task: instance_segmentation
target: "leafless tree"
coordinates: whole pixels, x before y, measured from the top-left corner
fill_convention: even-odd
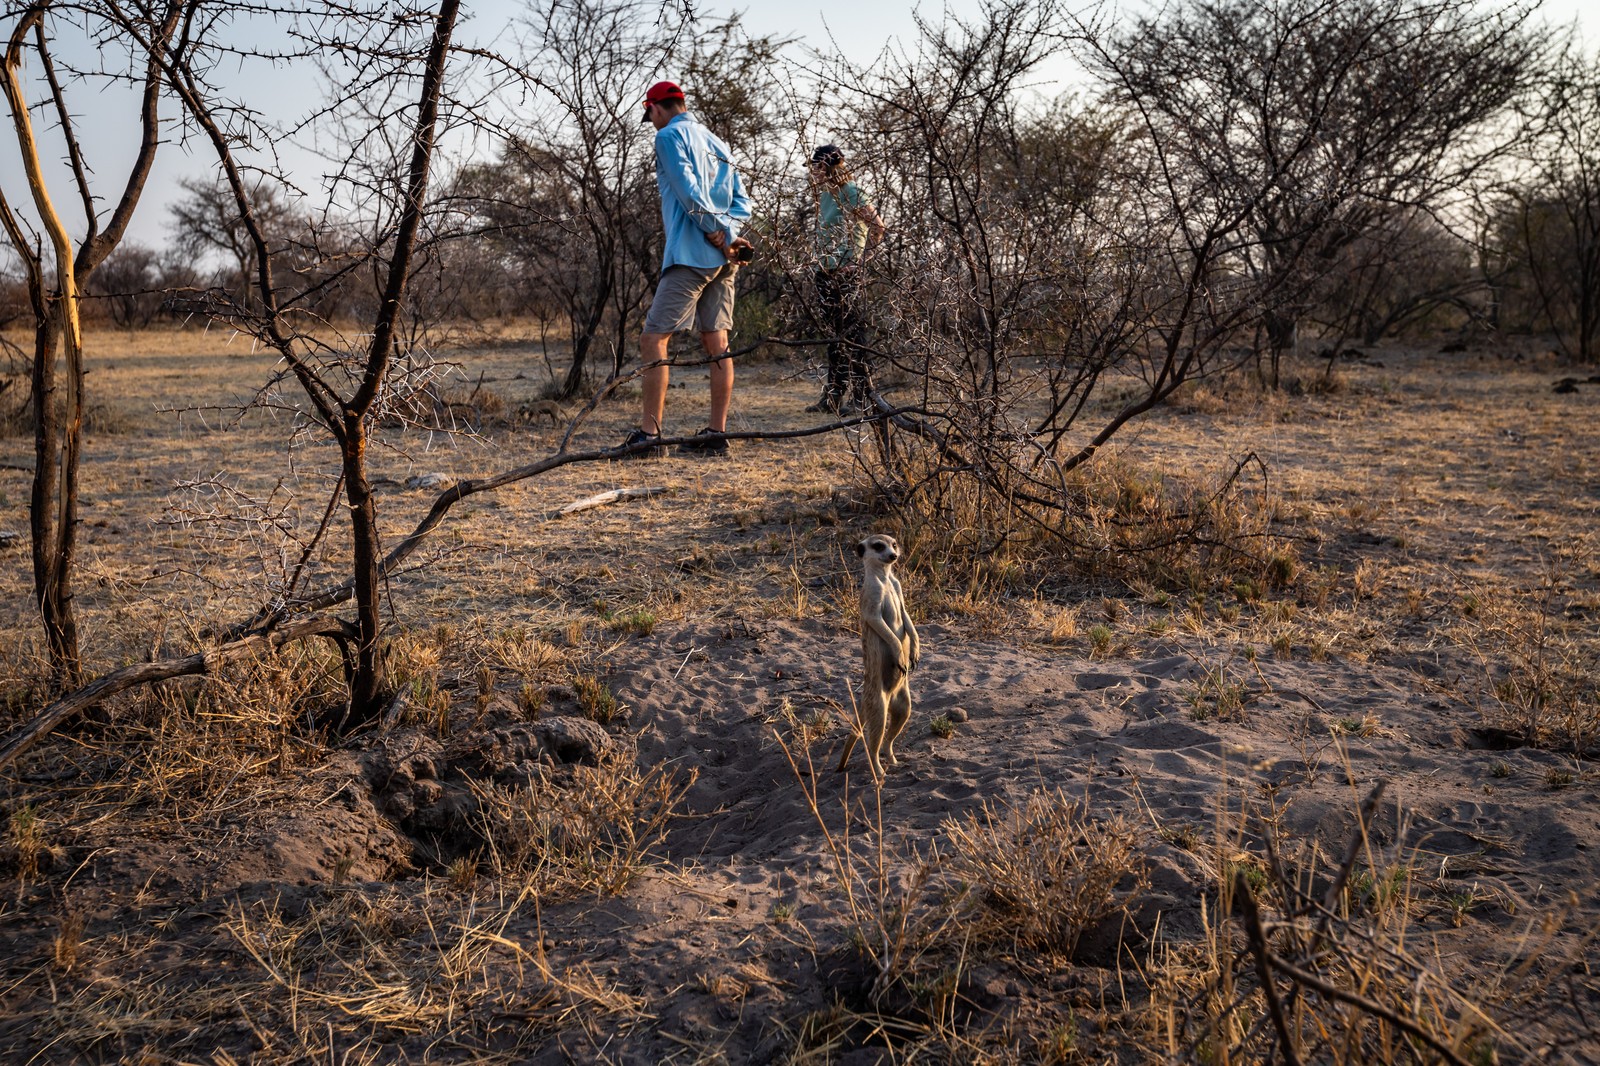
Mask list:
[[[891,500],[926,500],[964,479],[986,501],[971,514],[996,516],[994,537],[1025,525],[1066,538],[1079,491],[1067,476],[1126,426],[1198,378],[1241,363],[1264,334],[1272,378],[1302,316],[1345,251],[1406,211],[1427,213],[1509,147],[1496,124],[1537,73],[1542,44],[1520,7],[1484,15],[1463,1],[1238,0],[1173,6],[1118,33],[1073,18],[1056,5],[993,0],[973,19],[925,25],[915,53],[891,53],[868,68],[830,67],[822,109],[847,116],[839,122],[894,233],[870,271],[877,357],[911,377],[921,416],[897,418],[899,437],[880,436],[867,465]],[[1043,63],[1074,55],[1100,82],[1096,98],[1040,103],[1031,87]],[[1114,380],[1117,398],[1107,413],[1105,385]]]
[[[1487,323],[1491,308],[1491,289],[1479,269],[1475,244],[1428,214],[1412,208],[1400,207],[1373,219],[1366,232],[1341,250],[1313,294],[1307,318],[1319,327],[1325,339],[1323,349],[1335,356],[1348,336],[1371,346],[1387,336],[1472,323]]]
[[[1223,0],[1179,3],[1139,20],[1098,55],[1098,69],[1147,126],[1168,167],[1186,169],[1203,178],[1216,211],[1235,215],[1242,235],[1235,266],[1260,285],[1270,381],[1277,382],[1281,357],[1291,346],[1312,290],[1343,249],[1374,229],[1397,205],[1435,211],[1517,142],[1508,111],[1540,76],[1547,39],[1530,25],[1531,3],[1489,9],[1461,0]]]
[[[218,282],[240,301],[246,300],[257,273],[255,266],[257,252],[231,189],[222,180],[189,178],[179,183],[185,194],[168,207],[173,248],[198,264],[216,264]],[[254,172],[246,183],[249,212],[265,238],[269,250],[282,257],[289,248],[303,245],[308,223],[285,188],[264,175]]]
[[[552,0],[531,7],[524,19],[521,63],[532,91],[527,115],[495,164],[474,168],[463,176],[501,253],[521,276],[529,299],[562,307],[571,334],[572,360],[556,395],[570,399],[582,387],[595,345],[609,345],[612,367],[620,366],[628,333],[649,290],[652,273],[646,268],[655,228],[650,144],[639,130],[640,75],[654,68],[671,49],[676,30],[655,19],[653,6],[642,2],[605,3],[594,0]]]
[[[360,722],[374,715],[382,689],[380,547],[376,508],[367,474],[371,420],[390,381],[397,334],[419,233],[423,226],[451,42],[459,9],[458,0],[442,0],[437,12],[325,12],[317,42],[356,49],[355,83],[346,99],[358,100],[362,89],[375,89],[401,129],[395,140],[410,147],[409,157],[365,175],[360,189],[372,198],[377,237],[361,256],[349,256],[350,270],[368,266],[382,283],[379,300],[364,343],[328,343],[313,336],[298,320],[295,304],[305,291],[284,298],[274,274],[279,264],[265,227],[254,217],[255,191],[235,151],[237,113],[218,106],[218,94],[204,79],[205,68],[168,53],[162,57],[188,112],[209,140],[253,252],[253,291],[250,303],[230,311],[227,317],[279,353],[306,395],[310,416],[336,443],[340,456],[340,482],[349,519],[350,568],[357,620],[342,634],[349,639],[350,717]],[[396,91],[415,85],[414,100],[395,102]],[[328,33],[350,36],[329,42]]]
[[[84,403],[83,296],[93,274],[123,239],[163,139],[160,110],[166,87],[162,68],[144,49],[132,48],[122,30],[134,24],[143,40],[185,56],[195,41],[188,33],[197,0],[173,0],[124,12],[114,1],[54,4],[45,0],[7,16],[9,27],[2,77],[14,133],[13,145],[29,188],[31,212],[0,197],[0,222],[24,268],[33,325],[31,380],[36,459],[29,507],[34,589],[49,652],[53,683],[61,688],[79,683],[81,669],[73,584]],[[138,90],[139,146],[109,212],[102,209],[91,192],[89,175],[94,165],[77,136],[67,90],[71,77],[84,79],[84,88],[120,82]],[[35,116],[38,94],[66,144],[72,191],[83,211],[83,237],[74,241],[72,224],[56,205]],[[96,70],[74,70],[61,64],[53,41],[61,34],[84,34],[103,64]],[[31,60],[35,82],[28,81],[23,67]],[[102,164],[95,170],[103,179],[112,169]]]
[[[512,122],[498,160],[465,167],[457,179],[456,194],[473,204],[490,247],[530,306],[559,308],[570,334],[572,357],[556,395],[569,399],[581,390],[598,347],[609,355],[608,371],[614,375],[631,352],[638,323],[660,265],[658,212],[649,129],[639,122],[639,102],[650,77],[671,75],[683,81],[695,115],[727,139],[741,156],[741,169],[760,169],[777,139],[773,63],[782,41],[745,38],[736,17],[705,24],[660,18],[660,5],[643,0],[545,0],[530,7],[524,18],[516,66],[527,75],[525,113]]]
[[[131,330],[149,325],[159,313],[165,298],[165,280],[161,256],[153,250],[141,245],[125,243],[106,258],[85,288],[88,295],[94,297],[85,310],[96,311],[119,327]]]
[[[1500,203],[1495,226],[1500,246],[1515,264],[1514,276],[1524,281],[1531,292],[1538,318],[1572,357],[1584,362],[1600,362],[1600,59],[1570,44],[1558,61],[1551,77],[1541,85],[1535,116],[1536,133],[1524,160],[1525,174],[1508,189]]]

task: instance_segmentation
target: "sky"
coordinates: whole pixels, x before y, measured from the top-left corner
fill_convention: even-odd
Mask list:
[[[796,38],[800,44],[826,50],[836,47],[856,63],[871,63],[888,46],[914,47],[917,37],[913,4],[866,3],[861,0],[748,0],[742,3],[718,2],[695,2],[696,14],[713,19],[740,11],[746,31],[753,36],[775,35]],[[136,147],[130,99],[107,91],[89,96],[73,94],[74,120],[91,167],[101,176],[95,187],[96,194],[108,198]],[[206,146],[165,145],[127,239],[156,248],[167,244],[170,221],[167,207],[182,194],[178,181],[211,173]],[[277,100],[285,113],[303,112],[316,104],[317,84],[293,70],[255,72],[239,90],[253,99]],[[464,11],[468,16],[457,38],[493,46],[524,7],[523,0],[465,0]],[[12,205],[20,207],[29,203],[8,122],[0,144],[0,184]],[[980,10],[980,0],[947,0],[919,5],[924,16],[938,22],[946,12],[958,18],[971,18]],[[1541,10],[1546,21],[1564,25],[1580,20],[1582,0],[1545,0]],[[288,157],[303,185],[315,192],[323,166],[313,156],[291,153]],[[58,206],[66,213],[75,204],[65,168],[57,165],[53,178]],[[59,139],[45,142],[47,155],[64,156]],[[1070,68],[1063,62],[1058,71],[1046,69],[1046,77],[1070,78]],[[1122,10],[1141,10],[1143,0],[1122,0]]]

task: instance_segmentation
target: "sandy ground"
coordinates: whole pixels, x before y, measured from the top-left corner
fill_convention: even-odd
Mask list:
[[[113,722],[49,741],[5,776],[10,870],[0,914],[11,947],[0,962],[0,1044],[9,1061],[902,1062],[919,1046],[947,1061],[1145,1061],[1172,1052],[1149,1012],[1155,973],[1202,950],[1228,867],[1262,862],[1265,835],[1325,866],[1351,839],[1361,796],[1385,783],[1363,865],[1371,881],[1402,868],[1406,943],[1482,1004],[1514,1004],[1520,1024],[1496,1036],[1498,1061],[1600,1061],[1600,982],[1589,967],[1600,910],[1600,776],[1589,753],[1508,739],[1506,672],[1528,662],[1593,664],[1600,602],[1600,383],[1558,395],[1551,362],[1390,350],[1342,368],[1338,392],[1270,401],[1205,391],[1118,438],[1117,459],[1167,471],[1223,467],[1251,450],[1264,460],[1309,574],[1288,598],[1196,605],[1183,592],[1073,581],[1068,573],[977,604],[926,587],[916,559],[905,576],[924,639],[912,724],[880,792],[859,756],[840,774],[859,655],[845,546],[868,528],[848,450],[838,439],[737,444],[734,458],[572,468],[463,506],[421,570],[397,583],[394,608],[413,650],[430,649],[448,710],[416,686],[394,726],[333,745],[239,724],[252,704],[213,711],[204,743],[160,724],[184,718],[184,687],[129,740]],[[273,496],[282,421],[251,414],[237,432],[187,415],[176,434],[162,401],[105,415],[116,430],[90,439],[85,564],[91,653],[102,664],[180,644],[198,620],[238,613],[282,567],[254,529],[163,522],[161,502],[195,498],[179,486],[213,478],[258,501]],[[949,853],[952,827],[1053,793],[1136,839],[1143,873],[1129,906],[1062,953],[934,935],[942,903],[916,886]],[[672,817],[644,842],[620,893],[595,893],[592,868],[558,885],[489,827],[487,797],[552,780],[570,793],[611,794],[595,766],[627,766],[667,788]],[[411,438],[377,462],[392,537],[433,498],[404,484],[419,472],[471,477],[543,455],[554,431],[524,424],[448,441]],[[914,980],[954,982],[952,1014],[871,995],[875,933],[894,906],[930,947],[902,964]],[[259,357],[162,350],[119,356],[128,390],[201,381],[219,403]],[[794,424],[814,386],[779,366],[744,372],[735,427]],[[29,716],[25,546],[5,549],[12,724]],[[463,356],[515,409],[542,386],[521,350],[496,348]],[[665,486],[663,496],[554,520],[553,507],[607,487]],[[44,829],[39,873],[20,875],[15,812],[26,808]],[[5,469],[0,529],[24,529],[25,475]],[[704,375],[687,372],[672,411],[694,420]],[[601,409],[594,440],[621,438],[627,402]],[[584,704],[591,680],[615,699],[609,715]],[[27,440],[6,438],[0,460],[26,465]],[[1537,649],[1521,638],[1529,613],[1547,621]],[[293,483],[318,483],[302,457]]]

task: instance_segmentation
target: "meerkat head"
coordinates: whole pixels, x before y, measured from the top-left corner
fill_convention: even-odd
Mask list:
[[[894,563],[899,558],[899,549],[896,541],[891,535],[875,534],[864,538],[855,545],[855,554],[869,562],[886,567]]]

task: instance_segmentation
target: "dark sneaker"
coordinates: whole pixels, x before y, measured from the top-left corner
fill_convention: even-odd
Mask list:
[[[697,432],[693,439],[678,446],[678,454],[711,457],[727,456],[728,452],[727,440],[708,427]]]
[[[629,448],[660,440],[658,434],[646,434],[642,429],[635,428],[618,447],[623,448]],[[655,458],[662,454],[662,449],[658,447],[650,447],[614,456],[614,460],[633,460]]]

